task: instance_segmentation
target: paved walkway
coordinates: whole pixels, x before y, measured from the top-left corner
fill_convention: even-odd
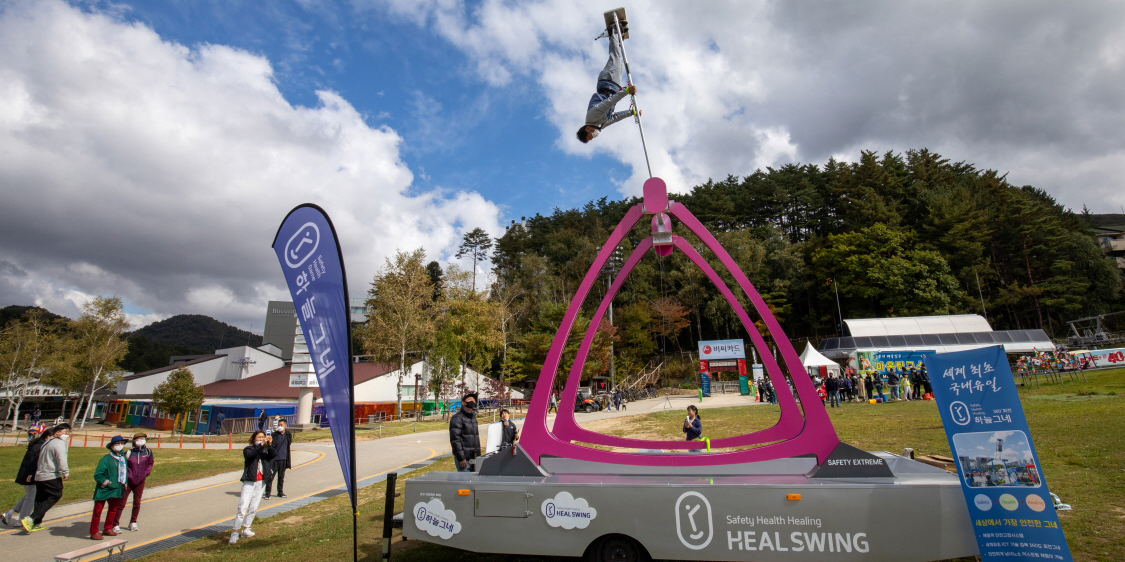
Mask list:
[[[193,540],[229,526],[235,514],[240,490],[240,470],[209,477],[147,489],[137,532],[125,531],[121,538],[129,540],[128,550],[146,554],[160,545]],[[54,555],[94,544],[88,538],[92,500],[58,506],[50,511],[44,523],[46,530],[28,535],[20,528],[0,531],[0,550],[7,562],[38,562],[51,559]],[[293,444],[295,468],[286,473],[286,491],[289,497],[263,500],[259,510],[268,514],[290,507],[297,507],[334,495],[332,491],[344,485],[333,442]],[[357,442],[357,478],[368,483],[381,480],[381,475],[405,467],[412,468],[448,452],[448,434],[442,430]],[[614,417],[645,414],[670,409],[681,410],[694,403],[699,409],[760,404],[752,398],[729,394],[720,394],[700,402],[697,396],[677,396],[632,402],[627,410],[575,414],[579,423]],[[207,448],[226,448],[228,443],[213,443]],[[131,507],[126,505],[123,520],[128,520]],[[73,440],[72,446],[82,446],[82,440]],[[548,417],[548,424],[553,424],[554,414]],[[482,419],[481,425],[489,424],[490,419]],[[101,445],[90,441],[87,446],[93,447]],[[482,441],[487,434],[482,427]]]

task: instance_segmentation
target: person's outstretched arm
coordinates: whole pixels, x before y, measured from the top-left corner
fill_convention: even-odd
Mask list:
[[[614,108],[616,104],[632,91],[634,94],[636,90],[635,85],[622,89],[589,109],[587,116],[587,123],[592,125],[591,120],[592,116],[602,116],[609,112]],[[631,115],[631,111],[614,113],[609,120],[599,127],[603,128],[624,118]]]

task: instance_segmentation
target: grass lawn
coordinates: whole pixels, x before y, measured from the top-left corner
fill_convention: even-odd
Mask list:
[[[1050,488],[1075,509],[1059,515],[1076,561],[1125,561],[1125,369],[1088,373],[1089,383],[1068,382],[1019,391]],[[145,558],[174,561],[202,559],[239,562],[347,560],[351,549],[351,525],[346,496],[340,496],[266,520],[254,529],[259,535],[232,547],[225,543],[230,534],[215,535]],[[829,413],[842,440],[867,450],[886,450],[898,453],[910,446],[919,454],[951,455],[934,401],[879,404],[848,404]],[[768,426],[778,416],[776,407],[757,406],[702,410],[705,435],[713,438],[743,433],[746,429]],[[379,484],[360,490],[360,559],[373,562],[379,559],[385,485]],[[681,438],[682,412],[677,410],[632,417],[624,430],[617,426],[607,432],[647,438]],[[392,553],[395,561],[408,562],[459,560],[471,556],[460,550],[418,541],[402,541],[396,529]],[[526,560],[544,562],[573,559],[471,554],[479,562]],[[409,476],[435,470],[453,470],[451,459],[444,459]],[[396,501],[396,512],[403,509],[401,498]]]
[[[227,450],[153,449],[156,462],[153,472],[146,481],[146,488],[205,477],[242,468],[243,462],[241,450]],[[68,450],[68,463],[70,470],[70,479],[64,484],[64,493],[59,504],[88,500],[92,499],[95,486],[93,475],[99,461],[108,451],[103,448],[93,448],[73,447]],[[6,479],[0,489],[0,507],[6,512],[23,494],[23,488],[13,483],[26,450],[26,446],[0,448],[0,474]]]

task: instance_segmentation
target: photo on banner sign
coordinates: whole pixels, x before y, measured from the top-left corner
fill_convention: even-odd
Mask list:
[[[1040,487],[1041,481],[1027,437],[1022,430],[954,434],[953,439],[955,446],[955,454],[963,470],[966,484],[971,487]]]

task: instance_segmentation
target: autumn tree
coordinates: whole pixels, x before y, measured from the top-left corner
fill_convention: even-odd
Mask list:
[[[399,363],[398,379],[396,385],[396,412],[402,413],[402,387],[407,365],[406,356],[411,353],[421,352],[429,346],[434,334],[434,289],[430,275],[425,266],[425,251],[420,248],[409,253],[400,251],[393,258],[387,258],[384,265],[375,276],[368,294],[367,306],[368,314],[361,338],[365,349],[379,360]]]
[[[18,430],[20,408],[30,388],[36,384],[50,385],[72,367],[75,344],[75,337],[67,328],[65,319],[47,319],[42,309],[34,308],[28,311],[21,320],[12,321],[0,331],[0,374],[3,378],[9,413],[13,429]]]
[[[500,312],[497,303],[487,299],[484,294],[474,291],[470,274],[453,265],[446,273],[442,298],[439,302],[440,314],[437,320],[441,326],[441,334],[449,339],[449,345],[456,350],[461,368],[461,384],[466,385],[465,375],[468,367],[479,373],[484,371],[503,344],[500,328]],[[474,381],[473,388],[480,389],[479,381]]]
[[[187,414],[199,410],[205,399],[205,395],[202,385],[196,385],[191,371],[184,367],[179,367],[171,372],[168,377],[153,389],[153,404],[156,409],[176,415],[173,428],[179,428],[180,417],[184,415],[185,423]]]
[[[128,340],[124,337],[129,325],[124,315],[122,300],[117,297],[108,298],[97,297],[83,305],[82,315],[73,324],[77,339],[77,361],[74,379],[67,385],[81,393],[74,412],[82,412],[82,428],[89,416],[96,393],[117,383],[120,379],[119,363],[124,359],[128,349]]]

